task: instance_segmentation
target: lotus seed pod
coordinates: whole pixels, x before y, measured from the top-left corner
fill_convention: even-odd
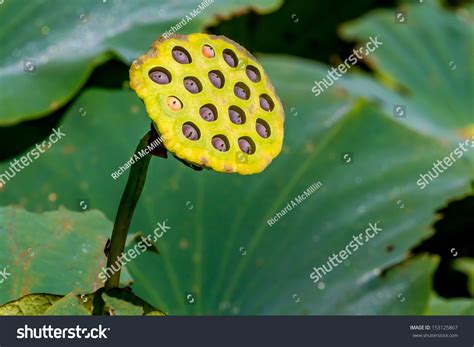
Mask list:
[[[180,160],[192,166],[212,169],[219,172],[249,174],[261,172],[281,151],[284,134],[284,110],[272,84],[262,67],[250,53],[238,44],[224,37],[204,34],[193,34],[189,35],[173,35],[166,39],[162,37],[154,42],[150,51],[137,59],[130,71],[130,85],[143,100],[154,127],[163,140],[164,147]],[[242,161],[242,154],[246,155]]]

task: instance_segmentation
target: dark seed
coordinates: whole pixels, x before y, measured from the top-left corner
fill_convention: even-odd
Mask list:
[[[235,85],[234,87],[234,91],[235,95],[241,99],[246,100],[249,98],[247,94],[247,91],[239,85]]]
[[[238,143],[240,148],[244,153],[251,154],[253,153],[253,150],[251,144],[245,139],[239,139]]]
[[[193,125],[189,124],[184,124],[182,128],[183,134],[185,137],[189,139],[194,141],[198,139],[199,138],[199,134],[197,130]]]
[[[173,48],[172,54],[173,58],[179,63],[184,64],[188,64],[190,63],[190,59],[188,55],[182,48],[175,48],[174,50]]]
[[[210,107],[204,106],[200,108],[200,114],[203,119],[207,121],[214,121],[216,118],[214,112]]]
[[[161,71],[152,71],[149,75],[149,76],[155,83],[162,84],[166,84],[170,83],[170,79],[168,75],[165,73]]]
[[[184,81],[184,85],[187,90],[191,93],[195,94],[199,92],[200,92],[200,88],[196,81],[190,78],[186,78]]]
[[[266,127],[260,123],[256,123],[256,129],[258,134],[263,138],[267,138],[269,135]]]
[[[248,66],[246,70],[246,73],[250,80],[254,82],[259,82],[260,80],[260,75],[258,70],[252,66]]]
[[[235,124],[242,124],[243,122],[241,114],[237,111],[233,109],[229,109],[229,116],[231,121]]]
[[[218,150],[223,152],[227,151],[227,146],[225,142],[222,138],[218,137],[214,137],[212,140],[212,145]]]
[[[237,63],[235,55],[229,50],[227,50],[223,52],[223,57],[226,62],[229,66],[233,68],[237,66]]]
[[[264,96],[260,96],[260,106],[266,111],[271,111],[272,107],[273,107],[271,103],[268,98]]]
[[[220,89],[223,85],[223,81],[221,77],[218,73],[214,72],[211,72],[208,74],[210,82],[214,85],[213,86]]]

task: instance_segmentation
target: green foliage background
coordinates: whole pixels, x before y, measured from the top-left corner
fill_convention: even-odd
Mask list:
[[[193,171],[174,159],[152,159],[145,188],[132,225],[131,234],[150,234],[157,223],[166,220],[172,229],[155,244],[160,252],[147,252],[129,264],[121,281],[132,286],[134,293],[100,294],[114,314],[161,314],[155,307],[169,314],[474,314],[472,284],[474,151],[470,151],[423,191],[416,184],[419,174],[430,170],[433,162],[448,155],[459,143],[474,136],[473,89],[473,23],[472,3],[406,2],[346,1],[337,7],[324,1],[278,1],[216,0],[199,17],[180,30],[180,34],[205,31],[229,36],[257,55],[275,85],[286,111],[284,152],[261,174],[248,177]],[[96,314],[90,294],[102,286],[97,276],[105,261],[103,250],[127,177],[114,180],[109,175],[127,160],[150,124],[142,103],[128,87],[128,66],[149,47],[154,39],[199,5],[200,1],[38,1],[7,0],[0,7],[2,45],[0,51],[0,174],[8,169],[10,161],[21,156],[49,135],[59,124],[67,135],[0,190],[0,270],[7,266],[11,276],[0,285],[0,305],[0,314]],[[313,266],[321,266],[331,254],[340,251],[371,222],[378,222],[384,231],[323,279],[324,286],[315,286],[309,278]],[[315,81],[324,78],[331,64],[339,64],[370,37],[380,36],[383,45],[317,98],[311,91]],[[271,228],[266,221],[315,181],[323,183],[321,189]],[[393,106],[407,105],[407,118],[393,117]],[[409,14],[407,24],[397,24],[393,19],[396,10]],[[24,59],[34,60],[38,65],[34,73],[23,70]],[[348,166],[340,158],[349,151],[355,158]],[[23,296],[34,293],[51,293],[47,295]]]

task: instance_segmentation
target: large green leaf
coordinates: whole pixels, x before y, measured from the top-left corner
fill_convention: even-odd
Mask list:
[[[371,79],[360,76],[347,76],[339,81],[340,86],[348,89],[351,94],[369,97],[380,102],[388,114],[393,117],[396,104],[406,106],[405,117],[394,117],[398,121],[405,123],[423,133],[433,134],[455,143],[460,139],[474,139],[474,63],[472,57],[474,38],[473,15],[463,9],[453,12],[443,10],[438,0],[420,2],[404,5],[400,8],[407,16],[404,24],[396,23],[394,9],[377,10],[342,27],[342,32],[345,37],[359,41],[361,46],[377,36],[382,45],[364,59],[375,69],[380,84]],[[468,154],[474,159],[474,153]]]
[[[37,118],[49,113],[67,102],[78,91],[90,74],[93,68],[113,55],[117,55],[129,63],[148,49],[152,41],[185,18],[187,24],[178,33],[189,33],[198,31],[216,15],[224,16],[253,7],[258,11],[267,12],[280,5],[280,0],[264,0],[257,3],[247,0],[223,0],[215,1],[189,0],[185,1],[113,0],[77,0],[73,1],[53,0],[32,0],[27,2],[19,0],[7,0],[0,7],[0,22],[2,26],[0,34],[2,45],[0,54],[0,125],[13,124],[25,120]],[[191,14],[201,3],[204,8],[194,19],[187,21],[186,16],[192,18]],[[32,67],[27,62],[37,65]]]
[[[116,288],[105,292],[103,292],[101,296],[105,304],[105,309],[109,314],[114,315],[141,315],[160,316],[165,315],[160,311],[153,307],[135,295],[128,289],[120,289]]]
[[[8,303],[4,305],[0,306],[0,316],[9,316],[26,315],[31,316],[36,315],[40,315],[50,307],[56,302],[62,298],[58,295],[44,294],[30,294],[21,298]]]
[[[99,315],[111,315],[160,316],[164,315],[162,312],[140,299],[128,288],[120,289],[116,288],[105,292],[102,287],[97,292],[90,294],[82,294],[70,293],[63,296],[47,294],[30,294],[1,306],[0,307],[0,316],[27,315],[72,315],[76,316]]]
[[[102,282],[96,277],[100,268],[105,265],[104,246],[112,228],[111,224],[98,210],[84,213],[72,212],[63,209],[38,215],[18,208],[8,207],[0,207],[0,271],[6,267],[7,277],[0,279],[0,304],[7,302],[30,293],[44,292],[58,294],[64,294],[72,291],[83,292],[92,291],[102,286]]]
[[[458,298],[446,299],[439,296],[433,293],[430,298],[429,304],[424,314],[429,315],[465,315],[474,316],[474,300],[465,298]]]
[[[56,302],[41,314],[48,315],[55,315],[59,316],[63,315],[85,316],[90,315],[90,311],[84,306],[82,301],[78,295],[72,293],[65,296]]]
[[[286,143],[282,154],[262,174],[251,176],[226,175],[207,171],[195,172],[173,159],[153,158],[142,199],[138,205],[131,232],[153,233],[157,223],[165,221],[171,228],[157,243],[161,254],[147,252],[128,265],[135,281],[134,288],[140,297],[171,314],[198,313],[290,314],[303,313],[358,314],[389,313],[422,313],[426,307],[435,259],[407,260],[407,251],[432,233],[433,212],[449,199],[469,193],[472,176],[472,162],[462,158],[423,192],[417,185],[418,175],[451,150],[450,144],[417,132],[387,117],[373,106],[361,101],[353,102],[350,96],[328,93],[312,103],[307,102],[313,75],[319,69],[303,61],[284,73],[285,59],[269,59],[266,66],[287,108]],[[61,204],[78,210],[77,199],[88,199],[92,207],[100,208],[112,219],[125,183],[125,176],[115,180],[109,175],[128,160],[140,137],[149,127],[143,106],[133,93],[125,91],[109,92],[91,89],[76,102],[87,109],[87,116],[81,117],[72,108],[61,129],[68,135],[5,186],[0,203],[17,203],[36,210],[52,209]],[[358,234],[377,221],[384,231],[324,278],[325,289],[318,288],[309,277],[313,266],[321,266],[331,254],[342,249]],[[321,188],[271,228],[265,222],[315,181],[323,183]],[[345,151],[354,153],[352,164],[347,165],[340,159]],[[58,195],[54,204],[46,199],[53,192]],[[293,81],[285,78],[286,74],[293,76]]]

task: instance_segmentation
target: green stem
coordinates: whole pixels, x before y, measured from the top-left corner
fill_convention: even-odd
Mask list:
[[[129,229],[135,208],[140,197],[145,181],[150,160],[152,156],[149,154],[134,163],[131,168],[129,177],[123,194],[120,203],[116,216],[110,244],[110,249],[107,261],[107,266],[110,270],[112,264],[119,264],[120,270],[112,275],[105,284],[105,289],[118,288],[120,283],[121,263],[118,258],[123,254]],[[148,146],[148,140],[151,134],[150,131],[141,139],[134,153],[137,153]]]

